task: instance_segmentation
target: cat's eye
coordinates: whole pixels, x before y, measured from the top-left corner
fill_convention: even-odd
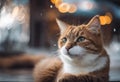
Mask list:
[[[77,39],[77,42],[83,42],[85,39],[85,37],[81,36]]]
[[[66,43],[67,39],[65,36],[62,40],[63,43]]]

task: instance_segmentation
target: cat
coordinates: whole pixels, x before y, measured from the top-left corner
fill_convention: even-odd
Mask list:
[[[77,25],[79,26],[70,25],[58,19],[56,19],[58,25],[60,29],[60,37],[58,40],[58,44],[60,55],[57,57],[47,57],[43,60],[41,61],[35,66],[33,74],[35,82],[108,82],[109,80],[109,74],[110,60],[108,55],[104,48],[102,38],[101,27],[99,17],[99,15],[95,15],[87,24]]]

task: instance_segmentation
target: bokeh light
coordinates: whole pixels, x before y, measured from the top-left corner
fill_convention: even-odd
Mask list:
[[[67,12],[72,13],[73,13],[77,11],[77,7],[73,4],[71,4],[70,7],[69,11]]]
[[[61,0],[51,0],[52,3],[55,4],[55,7],[58,8],[59,12],[64,13],[68,13],[66,12],[70,13],[73,13],[77,11],[77,9],[76,5],[65,2],[64,2]]]
[[[69,11],[70,7],[71,6],[67,3],[63,3],[59,5],[61,6],[58,7],[58,9],[61,13],[65,13]]]
[[[13,8],[12,14],[15,18],[18,14],[19,12],[19,7],[17,6]]]
[[[94,7],[95,9],[95,3],[92,1],[84,1],[84,0],[78,3],[80,4],[78,6],[80,10],[84,11],[88,11],[93,9]]]
[[[104,16],[101,16],[99,17],[101,25],[105,25],[106,23],[106,21]]]
[[[55,0],[55,5],[57,9],[63,2],[62,0]]]
[[[99,17],[101,25],[103,25],[110,24],[112,21],[112,16],[109,12],[109,15],[108,12],[105,16],[101,16]]]

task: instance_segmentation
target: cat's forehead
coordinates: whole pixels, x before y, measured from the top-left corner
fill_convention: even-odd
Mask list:
[[[74,26],[76,25],[71,25],[65,30],[72,32],[72,33],[76,32],[80,32],[85,30],[87,27],[86,25],[82,24],[83,25]]]
[[[74,26],[76,25],[71,25],[65,30],[67,31],[64,31],[63,35],[68,36],[78,36],[82,34],[83,34],[86,29],[86,25],[82,25]]]
[[[68,29],[72,29],[79,30],[79,31],[84,29],[87,28],[87,25],[83,24],[81,25],[75,25],[77,26],[73,25],[70,25]]]

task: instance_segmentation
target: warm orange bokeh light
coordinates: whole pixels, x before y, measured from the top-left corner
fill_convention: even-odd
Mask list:
[[[105,16],[106,21],[107,20],[106,24],[110,24],[112,20],[111,19],[109,16]]]
[[[112,14],[108,12],[106,14],[106,19],[109,21],[106,23],[110,24],[112,21]]]
[[[112,18],[110,16],[106,15],[105,16],[101,16],[99,17],[101,25],[111,24],[110,23],[112,22]]]
[[[106,23],[106,21],[104,16],[101,16],[99,17],[101,25],[105,25]]]
[[[57,0],[51,0],[52,3],[55,4],[55,1]]]
[[[55,5],[58,9],[58,6],[64,1],[60,0],[51,0],[52,3],[55,4]]]
[[[55,0],[55,5],[57,9],[63,2],[62,0]]]
[[[63,0],[51,0],[52,3],[55,4],[55,7],[58,8],[59,12],[64,13],[68,13],[66,12],[72,13],[76,12],[77,8],[76,5],[63,2]]]
[[[60,4],[60,6],[58,8],[61,13],[65,13],[69,11],[70,7],[71,6],[67,3],[64,3]]]
[[[68,12],[71,13],[72,13],[76,12],[77,8],[74,4],[71,4]]]

